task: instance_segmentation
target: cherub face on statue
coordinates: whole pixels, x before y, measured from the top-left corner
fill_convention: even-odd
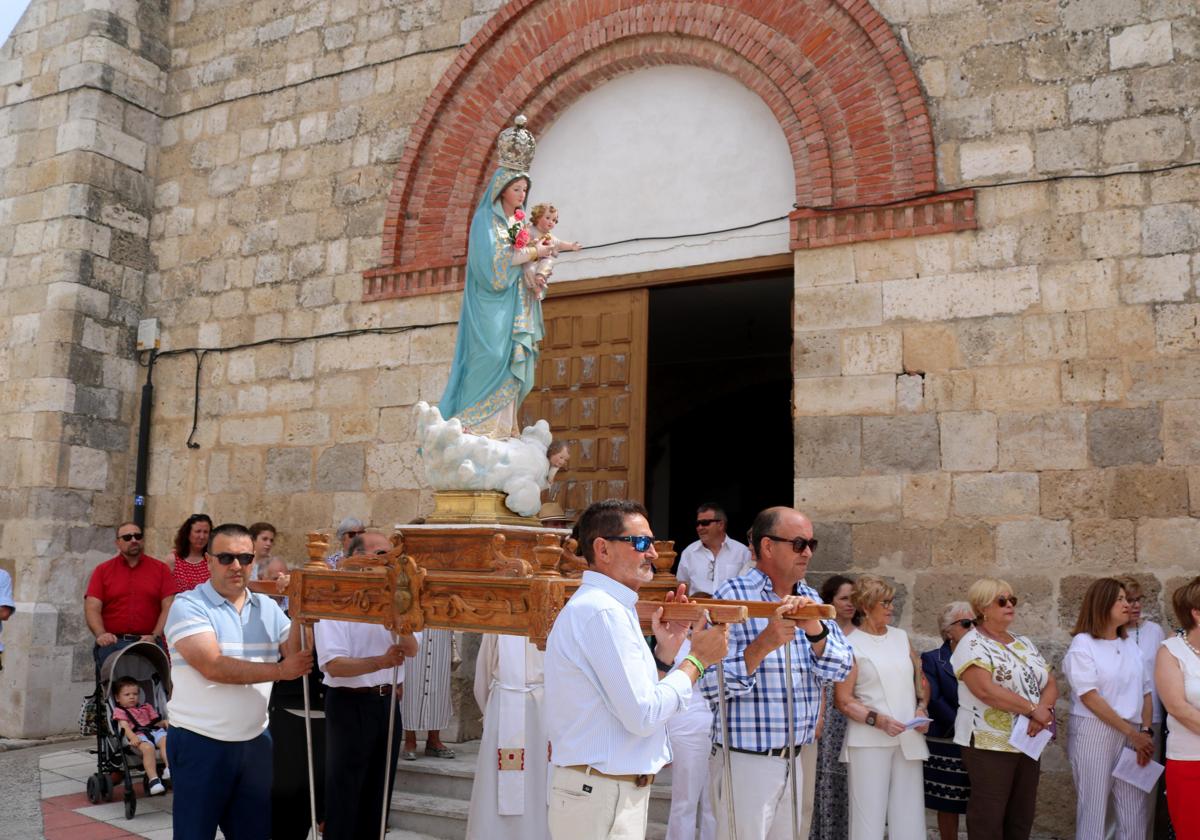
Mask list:
[[[531,220],[534,227],[540,236],[548,236],[551,232],[558,222],[558,212],[553,206],[537,205],[531,212]]]
[[[502,190],[500,197],[502,209],[506,216],[511,217],[517,209],[523,205],[526,199],[529,185],[527,180],[523,178],[518,178]]]

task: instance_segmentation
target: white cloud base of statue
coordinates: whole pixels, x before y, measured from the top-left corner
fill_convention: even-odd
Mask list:
[[[444,420],[438,408],[422,401],[417,404],[417,438],[427,479],[434,490],[496,490],[506,494],[505,506],[520,516],[536,517],[541,505],[541,493],[548,485],[549,464],[546,453],[552,438],[548,424],[543,418],[524,428],[519,438],[495,439],[465,432],[458,417]]]

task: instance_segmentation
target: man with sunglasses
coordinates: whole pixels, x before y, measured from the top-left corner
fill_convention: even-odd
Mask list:
[[[686,639],[687,623],[660,622],[656,613],[652,626],[658,644],[653,655],[644,640],[635,609],[639,588],[653,578],[656,554],[645,508],[636,502],[611,499],[589,505],[578,521],[580,547],[588,566],[579,587],[560,612],[548,637],[544,675],[545,720],[552,747],[548,829],[555,840],[597,840],[645,836],[651,782],[671,757],[666,730],[667,720],[686,709],[695,681],[726,652],[727,638],[724,627],[697,631],[691,635],[690,648],[678,667],[658,666],[668,674],[660,680],[655,660],[672,663]]]
[[[118,554],[96,567],[91,576],[84,598],[84,614],[89,628],[96,638],[93,650],[98,675],[100,664],[112,653],[138,641],[160,642],[165,622],[176,593],[176,586],[169,567],[164,563],[144,553],[144,530],[134,522],[124,522],[117,527],[115,542]]]
[[[274,681],[298,678],[312,669],[312,648],[301,650],[300,624],[290,621],[274,599],[246,590],[254,557],[253,540],[245,526],[229,523],[213,529],[205,556],[211,578],[190,591],[179,595],[171,607],[166,626],[172,661],[173,692],[167,708],[172,725],[167,755],[177,791],[172,817],[174,840],[212,840],[219,826],[226,837],[258,839],[271,835],[272,744],[268,731],[268,700]]]
[[[737,840],[783,840],[792,836],[790,773],[797,774],[798,787],[804,788],[805,766],[801,748],[813,742],[824,681],[841,682],[848,676],[853,660],[851,649],[834,620],[797,623],[781,617],[792,608],[821,601],[818,593],[803,582],[816,544],[811,521],[802,513],[789,507],[773,507],[758,513],[750,533],[757,566],[719,586],[714,596],[719,599],[764,601],[781,604],[774,619],[752,619],[730,627],[728,654],[724,661],[730,737],[732,791],[721,790],[713,806],[718,818],[718,840],[731,837],[724,797],[733,795]],[[788,708],[785,646],[790,645],[795,706]],[[711,703],[719,698],[715,672],[708,673],[700,685]],[[787,743],[789,714],[794,718],[795,744]],[[795,817],[803,837],[808,835],[803,812]],[[713,778],[724,780],[719,764],[709,769]],[[723,733],[717,733],[718,748],[723,742]],[[712,761],[720,762],[723,756],[716,752]]]
[[[749,549],[743,544],[727,536],[727,518],[723,509],[715,503],[705,503],[697,509],[696,529],[699,539],[687,546],[682,552],[676,573],[677,579],[688,586],[687,593],[692,597],[710,597],[725,580],[743,574],[751,564],[752,560]]]
[[[401,720],[394,721],[394,736],[388,744],[388,718],[399,697],[394,693],[393,680],[400,685],[395,691],[402,691],[404,659],[417,653],[420,634],[405,634],[394,638],[390,630],[381,625],[358,622],[322,620],[315,625],[316,645],[325,687],[325,817],[324,840],[348,840],[379,837],[386,764],[389,802],[399,752]],[[348,557],[385,555],[393,548],[386,535],[368,531],[354,538],[348,546]]]

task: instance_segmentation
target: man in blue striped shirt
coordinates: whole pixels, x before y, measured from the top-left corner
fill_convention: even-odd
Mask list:
[[[212,840],[219,825],[226,838],[266,840],[271,828],[272,745],[269,733],[267,705],[273,682],[306,675],[312,667],[312,649],[300,650],[300,632],[272,599],[245,589],[255,554],[249,531],[239,524],[224,524],[212,531],[206,555],[211,579],[174,599],[165,628],[172,661],[173,692],[167,707],[172,731],[168,743],[168,757],[177,791],[173,812],[173,840]]]
[[[794,745],[796,758],[792,771],[803,776],[799,747],[813,741],[820,705],[822,681],[844,681],[854,660],[851,649],[834,621],[813,620],[799,624],[779,617],[796,606],[821,602],[817,593],[803,582],[816,542],[810,520],[794,508],[774,507],[757,514],[751,533],[757,567],[720,585],[714,596],[719,599],[780,602],[775,619],[754,619],[730,626],[728,655],[724,662],[728,709],[736,827],[738,840],[783,840],[791,837],[792,816],[787,748]],[[790,645],[794,688],[795,745],[787,744],[787,719],[785,645]],[[718,839],[730,837],[723,789],[713,807],[718,816]],[[715,674],[711,668],[699,685],[711,703],[719,696]],[[713,767],[713,778],[724,779],[720,767]],[[724,734],[718,731],[715,739],[720,746]]]

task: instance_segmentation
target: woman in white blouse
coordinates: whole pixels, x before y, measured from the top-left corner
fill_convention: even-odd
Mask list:
[[[922,762],[930,755],[922,735],[928,728],[928,722],[916,724],[915,719],[926,718],[927,700],[919,661],[905,631],[889,626],[894,612],[894,588],[878,577],[863,575],[855,582],[851,597],[862,618],[860,626],[846,636],[855,653],[855,662],[846,681],[834,684],[835,704],[848,721],[842,760],[848,763],[848,789],[850,805],[850,840],[882,840],[886,830],[890,840],[917,840],[925,837]]]
[[[960,682],[959,704],[954,741],[962,747],[971,787],[967,810],[967,830],[972,840],[1026,840],[1031,835],[1041,764],[1018,750],[1009,741],[1019,716],[1027,717],[1026,732],[1031,736],[1052,725],[1058,690],[1048,665],[1029,638],[1010,632],[1018,598],[1005,580],[986,578],[975,582],[968,591],[968,600],[976,616],[976,626],[962,638],[951,657],[951,665]]]
[[[1086,590],[1071,642],[1062,666],[1074,692],[1070,721],[1068,755],[1077,792],[1076,836],[1102,838],[1105,834],[1105,817],[1111,801],[1116,818],[1118,840],[1143,840],[1147,836],[1149,795],[1127,782],[1114,778],[1113,772],[1125,747],[1135,749],[1138,763],[1144,765],[1153,755],[1152,703],[1149,683],[1138,646],[1125,632],[1130,612],[1123,584],[1112,577],[1095,580]]]
[[[1158,692],[1167,713],[1166,776],[1168,810],[1178,840],[1198,840],[1200,836],[1200,577],[1196,577],[1175,591],[1172,597],[1174,611],[1184,633],[1164,641],[1157,657],[1155,675]]]

